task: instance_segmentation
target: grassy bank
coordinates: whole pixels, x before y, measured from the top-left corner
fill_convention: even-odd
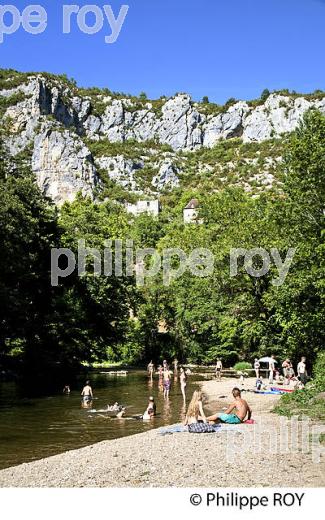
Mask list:
[[[126,365],[121,362],[115,362],[104,361],[100,362],[95,362],[91,363],[83,362],[82,365],[87,368],[97,369],[101,368],[105,369],[116,368],[121,368],[125,366]]]

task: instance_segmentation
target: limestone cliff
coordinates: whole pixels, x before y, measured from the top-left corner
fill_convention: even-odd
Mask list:
[[[276,93],[271,94],[263,101],[252,103],[241,101],[228,103],[225,107],[204,103],[195,103],[187,94],[179,94],[170,99],[164,98],[154,101],[93,89],[81,89],[64,78],[43,74],[26,74],[4,71],[0,84],[0,115],[5,142],[13,157],[29,147],[31,151],[31,165],[41,189],[58,204],[73,199],[78,192],[92,196],[103,174],[127,190],[140,193],[144,191],[155,193],[176,187],[191,169],[196,169],[198,176],[213,175],[219,171],[219,180],[236,170],[236,164],[228,160],[227,168],[218,168],[218,160],[205,162],[201,150],[213,149],[226,140],[237,138],[242,143],[262,143],[270,140],[274,141],[297,127],[305,111],[313,107],[325,113],[325,94],[304,96]],[[272,169],[280,157],[273,156],[268,165],[267,161],[254,170],[249,178],[257,180],[260,175],[261,185],[272,184]],[[253,167],[259,155],[252,158],[238,157],[248,167]]]

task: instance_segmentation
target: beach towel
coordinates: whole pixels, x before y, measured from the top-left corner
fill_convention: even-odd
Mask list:
[[[273,392],[290,393],[294,392],[294,389],[287,389],[276,387],[271,387],[271,391]]]
[[[286,393],[280,390],[260,391],[255,390],[254,393],[264,395],[281,395]]]
[[[213,425],[209,425],[202,423],[194,423],[196,428],[196,424],[206,426],[210,426],[213,428],[213,432],[210,433],[225,433],[231,431],[242,433],[241,425],[220,424]],[[159,429],[157,433],[160,435],[167,435],[175,433],[180,433],[189,432],[188,426],[184,426],[181,422],[180,424],[173,425]],[[199,432],[194,433],[206,433],[203,431]]]
[[[159,436],[160,435],[164,435],[176,433],[180,433],[187,432],[188,430],[187,426],[185,426],[182,424],[177,424],[175,425],[169,426],[164,428],[160,428],[158,431]]]
[[[189,433],[214,433],[222,426],[219,424],[212,425],[205,423],[194,423],[189,425],[188,424],[188,429]]]

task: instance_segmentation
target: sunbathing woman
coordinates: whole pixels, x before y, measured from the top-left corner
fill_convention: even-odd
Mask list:
[[[191,401],[189,405],[184,423],[185,426],[191,424],[201,422],[208,423],[204,412],[203,407],[202,401],[203,395],[201,391],[194,391]]]

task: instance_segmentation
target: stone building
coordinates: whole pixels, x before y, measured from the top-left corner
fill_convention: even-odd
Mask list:
[[[199,203],[198,199],[193,198],[186,206],[183,211],[183,215],[184,221],[185,224],[192,223],[199,223],[198,219],[198,215]]]
[[[159,200],[154,200],[150,201],[138,201],[134,204],[127,203],[126,207],[126,211],[136,216],[145,213],[149,214],[153,216],[158,216],[160,212],[161,208]]]

